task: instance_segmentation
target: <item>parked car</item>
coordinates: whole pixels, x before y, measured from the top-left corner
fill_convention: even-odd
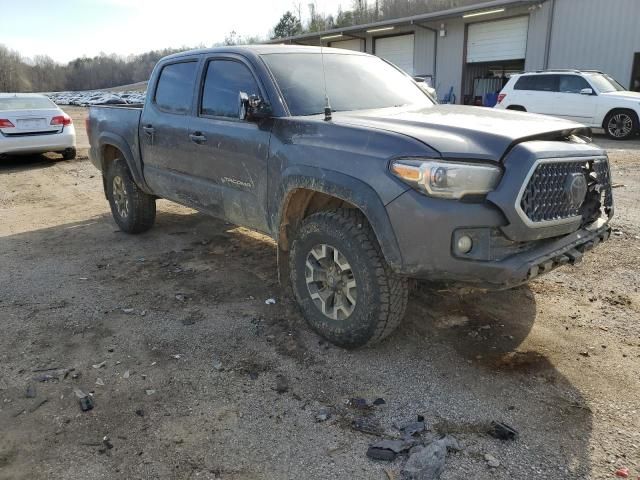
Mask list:
[[[143,233],[154,224],[157,198],[165,198],[237,224],[266,233],[276,240],[280,281],[289,284],[305,318],[316,331],[339,346],[356,347],[375,342],[389,335],[404,317],[411,277],[495,289],[517,286],[561,265],[577,263],[585,252],[609,237],[613,204],[607,152],[584,139],[585,127],[562,119],[483,108],[436,104],[410,77],[375,56],[338,49],[313,47],[265,45],[198,50],[167,56],[154,67],[144,108],[107,106],[90,108],[88,123],[91,162],[102,171],[104,189],[117,225],[127,233]]]
[[[640,132],[640,93],[627,90],[610,75],[596,71],[560,70],[543,71],[513,75],[499,94],[495,108],[517,110],[550,115],[580,122],[592,128],[602,128],[611,139],[622,140],[628,139]]]
[[[53,152],[61,153],[64,159],[72,159],[76,157],[76,138],[74,126],[71,118],[44,95],[32,94],[0,94],[0,155],[11,155]]]

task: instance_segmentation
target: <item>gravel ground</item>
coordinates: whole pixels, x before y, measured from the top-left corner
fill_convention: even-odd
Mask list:
[[[86,149],[76,161],[63,162],[44,157],[14,158],[0,162],[0,266],[0,479],[156,479],[396,479],[406,457],[387,463],[366,458],[367,447],[381,437],[354,430],[352,422],[364,418],[385,438],[399,435],[394,426],[424,416],[428,427],[425,442],[449,432],[459,441],[462,451],[448,454],[442,479],[613,479],[616,468],[628,467],[634,480],[640,475],[640,213],[640,142],[619,143],[597,138],[610,150],[616,199],[615,235],[575,267],[564,267],[524,287],[505,292],[467,295],[421,288],[412,295],[406,320],[394,335],[375,348],[347,352],[325,343],[309,330],[293,304],[279,294],[272,240],[160,200],[156,228],[140,237],[120,234],[110,217],[98,173],[86,159]],[[499,441],[486,434],[487,424],[494,420],[508,423],[520,432],[516,441]],[[353,397],[384,398],[385,404],[361,410],[348,403]],[[95,409],[82,413],[74,389],[93,393]],[[83,110],[67,109],[81,131]],[[318,423],[316,416],[324,408],[332,409],[330,419]],[[484,454],[495,456],[500,466],[490,468]]]

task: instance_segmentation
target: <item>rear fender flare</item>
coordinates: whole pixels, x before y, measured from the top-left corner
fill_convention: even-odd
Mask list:
[[[103,132],[100,136],[98,141],[99,145],[100,159],[103,174],[106,174],[104,156],[105,147],[110,146],[114,147],[121,152],[135,182],[141,190],[149,194],[154,194],[147,185],[144,179],[140,162],[136,161],[136,157],[134,155],[125,139],[115,134],[107,132]]]

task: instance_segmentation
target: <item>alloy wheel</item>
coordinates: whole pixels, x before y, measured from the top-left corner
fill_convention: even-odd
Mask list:
[[[619,113],[613,116],[612,116],[608,123],[607,128],[610,134],[614,137],[619,138],[623,138],[629,135],[633,128],[633,120],[629,114],[623,113]]]
[[[128,216],[129,206],[129,201],[128,196],[122,177],[116,175],[113,179],[113,193],[114,203],[119,216],[122,218],[126,218]]]
[[[327,244],[320,244],[313,247],[308,254],[306,259],[305,278],[310,296],[317,308],[327,317],[333,320],[345,320],[352,314],[356,306],[357,296],[357,287],[352,268],[344,255],[336,248]]]

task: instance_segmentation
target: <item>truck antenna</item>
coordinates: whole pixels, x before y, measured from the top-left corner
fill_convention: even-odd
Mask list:
[[[323,78],[324,94],[325,94],[324,121],[330,121],[332,118],[332,110],[329,99],[327,90],[326,73],[325,68],[323,48],[323,43],[321,38],[320,41],[320,49],[322,65]]]

